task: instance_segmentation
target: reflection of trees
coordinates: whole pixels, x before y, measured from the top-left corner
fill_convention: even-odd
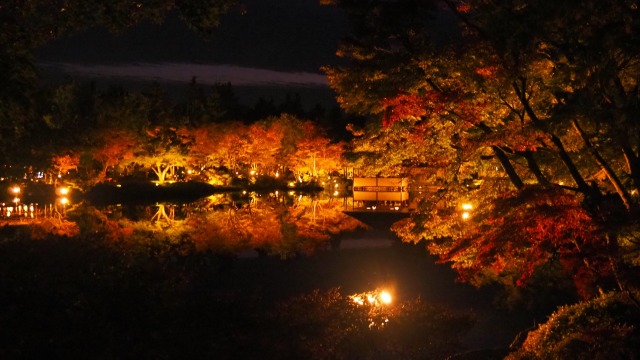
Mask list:
[[[177,242],[187,240],[193,242],[197,249],[227,252],[238,252],[250,249],[255,249],[262,253],[275,254],[286,257],[299,253],[310,253],[327,247],[331,238],[343,232],[355,230],[361,224],[354,219],[343,214],[341,203],[335,200],[299,195],[236,195],[227,194],[209,197],[194,203],[183,205],[158,204],[148,207],[144,211],[139,207],[111,207],[103,210],[103,216],[109,218],[111,224],[118,224],[104,231],[123,233],[123,228],[135,234],[147,234],[141,239],[156,238],[170,238]],[[142,217],[141,211],[147,215]]]
[[[171,224],[175,217],[175,206],[165,206],[165,204],[157,204],[157,210],[150,220],[152,222],[161,222],[165,221],[166,223]],[[169,209],[169,213],[165,210],[168,208]]]

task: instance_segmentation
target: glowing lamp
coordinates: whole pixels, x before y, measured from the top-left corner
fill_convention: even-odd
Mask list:
[[[380,301],[384,304],[390,304],[392,301],[392,297],[390,293],[384,290],[382,292],[381,290],[379,297],[380,297]]]

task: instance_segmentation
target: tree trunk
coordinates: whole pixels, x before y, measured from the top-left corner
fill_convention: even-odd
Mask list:
[[[507,174],[510,180],[515,187],[520,191],[524,186],[523,182],[513,167],[504,151],[497,146],[491,146],[492,150],[500,162],[504,170]]]
[[[593,145],[584,131],[578,123],[576,119],[572,119],[571,122],[574,128],[579,134],[588,150],[605,172],[609,180],[612,184],[617,193],[623,202],[627,210],[631,210],[633,206],[629,193],[624,188],[621,182],[609,164],[604,159],[598,151]]]
[[[586,182],[580,173],[564,147],[561,140],[554,134],[547,131],[544,127],[542,122],[538,119],[529,102],[524,92],[526,88],[526,79],[521,79],[523,89],[521,90],[515,81],[512,85],[525,111],[535,126],[549,135],[552,142],[555,146],[559,156],[562,161],[568,169],[578,188],[578,190],[586,194],[591,194],[591,189]]]
[[[538,183],[546,187],[550,186],[550,182],[542,172],[537,163],[533,155],[533,151],[526,151],[521,154],[526,160],[529,168],[536,178]]]
[[[511,163],[508,157],[504,151],[499,147],[494,145],[490,147],[500,162],[504,170],[507,174],[510,180],[515,187],[519,190],[523,188],[524,184],[522,180]],[[479,129],[488,134],[492,132],[492,129],[484,123],[481,123],[477,125]]]
[[[626,144],[622,146],[622,149],[627,166],[637,192],[640,192],[640,160],[631,147]]]

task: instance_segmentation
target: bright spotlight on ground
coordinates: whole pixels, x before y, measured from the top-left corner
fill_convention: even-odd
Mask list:
[[[390,304],[392,301],[392,297],[390,293],[384,290],[380,292],[380,299],[382,303],[386,304]]]

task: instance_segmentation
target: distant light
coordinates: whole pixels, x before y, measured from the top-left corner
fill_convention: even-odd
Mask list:
[[[463,205],[462,203],[462,209],[465,210],[469,210],[473,209],[473,208],[472,204],[468,203],[464,203]]]
[[[15,194],[16,194],[20,193],[21,189],[19,188],[21,187],[15,186],[11,188],[11,191]]]
[[[16,197],[13,199],[13,202],[17,204],[18,203],[20,202],[20,198]]]
[[[68,203],[69,201],[67,197],[61,197],[59,200],[59,202],[63,205],[69,204]]]
[[[468,212],[463,212],[462,215],[462,219],[465,220],[469,219],[470,215],[470,213]]]
[[[337,191],[334,191],[333,195],[336,196],[340,195],[339,194],[339,191],[335,190]]]
[[[58,194],[61,195],[67,195],[69,192],[69,188],[67,187],[61,187],[57,189]]]

